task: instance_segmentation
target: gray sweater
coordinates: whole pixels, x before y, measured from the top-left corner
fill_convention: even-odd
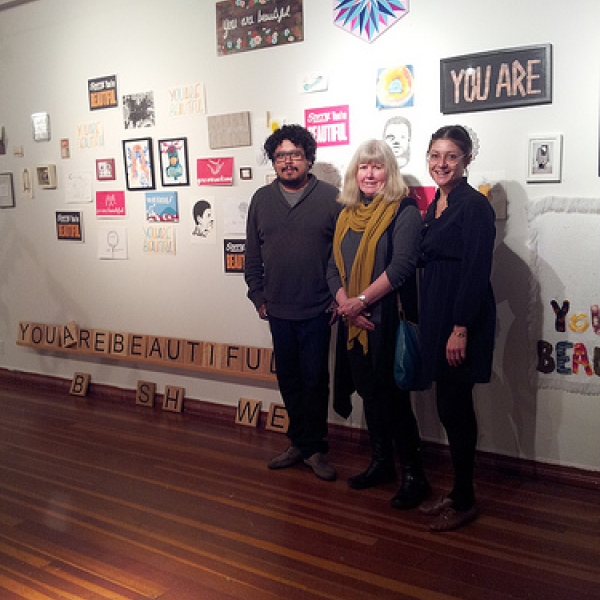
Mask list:
[[[330,256],[335,225],[341,206],[336,202],[339,192],[337,188],[310,175],[309,182],[297,204],[291,207],[282,195],[277,180],[257,190],[251,201],[247,221],[245,268],[245,278],[248,288],[248,296],[257,309],[265,302],[269,314],[277,318],[295,320],[314,318],[328,307],[332,299],[326,280],[327,265]]]

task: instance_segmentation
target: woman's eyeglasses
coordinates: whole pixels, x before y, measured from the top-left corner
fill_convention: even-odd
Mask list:
[[[444,155],[435,152],[426,154],[426,160],[431,164],[435,164],[443,162],[451,166],[456,166],[465,155],[466,154],[459,155],[451,153]]]

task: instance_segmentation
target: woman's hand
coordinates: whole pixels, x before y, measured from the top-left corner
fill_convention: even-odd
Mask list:
[[[365,305],[356,297],[348,298],[338,306],[338,314],[342,317],[350,318],[354,318],[364,313],[365,309]]]
[[[446,357],[450,366],[458,367],[466,360],[467,332],[465,327],[455,327],[448,340],[446,348]]]
[[[354,317],[346,317],[345,321],[347,325],[352,325],[364,330],[371,331],[375,330],[375,326],[368,318],[371,313],[364,313]]]

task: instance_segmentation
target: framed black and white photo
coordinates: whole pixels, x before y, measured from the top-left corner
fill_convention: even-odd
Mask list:
[[[41,165],[36,167],[37,180],[37,184],[39,188],[46,189],[56,189],[57,187],[56,166],[52,164],[48,164],[46,165]]]
[[[12,173],[0,173],[0,208],[10,208],[15,206],[13,179]]]
[[[529,141],[527,182],[561,182],[562,156],[562,134],[548,134],[542,135],[530,136]]]

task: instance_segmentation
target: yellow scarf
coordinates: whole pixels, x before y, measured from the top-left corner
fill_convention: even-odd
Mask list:
[[[375,259],[376,246],[380,238],[391,223],[401,201],[383,202],[382,197],[378,195],[368,206],[362,203],[355,207],[346,207],[339,215],[334,236],[333,249],[334,259],[340,275],[342,283],[348,297],[356,297],[371,283]],[[347,276],[341,251],[341,243],[349,229],[363,234],[354,259],[349,280]],[[368,335],[366,330],[350,325],[348,329],[348,349],[353,348],[355,339],[360,342],[366,355],[368,348]]]

